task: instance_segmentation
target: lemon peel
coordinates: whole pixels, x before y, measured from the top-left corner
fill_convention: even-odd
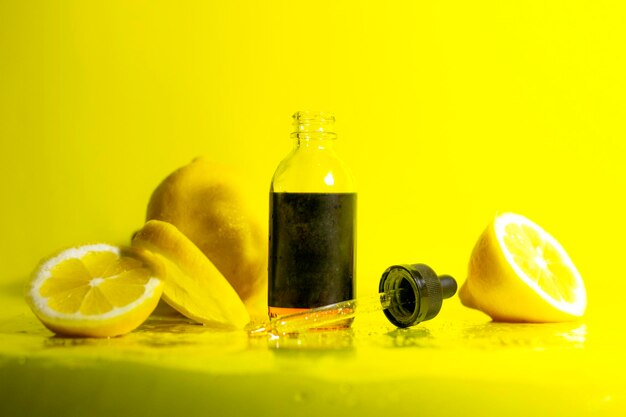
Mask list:
[[[150,220],[134,236],[132,242],[133,247],[140,247],[153,253],[161,262],[165,270],[165,284],[162,297],[169,305],[184,315],[194,320],[211,326],[243,328],[250,320],[248,312],[241,299],[230,284],[207,257],[200,250],[196,245],[192,242],[172,224],[157,220]]]

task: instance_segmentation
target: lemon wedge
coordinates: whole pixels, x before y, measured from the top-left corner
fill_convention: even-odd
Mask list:
[[[150,220],[134,235],[132,243],[134,247],[138,247],[149,251],[158,257],[165,269],[165,285],[162,297],[169,305],[184,315],[198,322],[217,327],[243,328],[250,320],[249,314],[242,300],[228,281],[198,247],[173,225],[167,222],[156,220]]]
[[[117,336],[130,332],[144,322],[157,305],[163,289],[163,283],[157,276],[158,266],[150,261],[150,255],[135,249],[124,249],[106,244],[94,244],[67,249],[42,262],[36,269],[26,287],[26,300],[33,311],[46,327],[58,334],[72,336],[103,337]]]
[[[525,217],[515,213],[505,213],[496,217],[479,238],[473,250],[468,269],[468,276],[459,292],[459,297],[465,306],[483,311],[496,321],[527,322],[556,322],[573,320],[584,315],[587,304],[586,290],[582,277],[573,262],[559,242],[542,228]]]

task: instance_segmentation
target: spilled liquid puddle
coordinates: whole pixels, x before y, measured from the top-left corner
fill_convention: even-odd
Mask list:
[[[524,348],[536,350],[555,348],[583,348],[586,342],[587,328],[585,324],[577,323],[519,324],[490,322],[477,324],[464,322],[448,322],[426,327],[417,327],[405,329],[395,329],[385,334],[387,338],[380,339],[382,346],[397,348],[426,348],[435,349],[460,348],[486,350],[508,348]]]
[[[268,334],[262,338],[253,336],[251,345],[258,347],[266,346],[271,349],[332,350],[347,350],[359,347],[441,349],[454,349],[491,350],[495,349],[518,348],[534,350],[555,349],[583,349],[587,339],[587,325],[579,323],[516,324],[508,323],[435,322],[408,328],[372,327],[337,330],[308,330],[300,333],[278,334]]]
[[[421,349],[464,349],[479,350],[502,349],[528,349],[533,350],[556,349],[582,349],[588,344],[589,331],[586,324],[574,322],[570,323],[520,324],[454,320],[432,320],[407,329],[398,329],[383,320],[376,322],[356,320],[352,328],[333,330],[311,330],[294,334],[267,334],[260,337],[249,337],[244,331],[210,327],[196,323],[178,314],[153,315],[138,329],[125,336],[105,339],[54,337],[33,315],[24,311],[0,322],[0,334],[5,340],[4,352],[24,352],[86,349],[96,351],[100,354],[110,351],[148,351],[162,352],[180,350],[210,353],[268,350],[335,351],[349,351],[363,347],[390,349],[416,348]]]

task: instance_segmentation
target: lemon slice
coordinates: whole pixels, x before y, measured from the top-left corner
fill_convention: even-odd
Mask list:
[[[459,292],[459,297],[464,305],[484,312],[497,321],[552,322],[572,320],[582,316],[586,310],[587,298],[584,283],[580,274],[573,262],[559,242],[542,228],[523,216],[511,213],[505,213],[498,216],[485,230],[474,247],[469,264],[467,279]]]
[[[148,259],[151,255],[130,249],[124,249],[106,244],[93,244],[67,249],[44,261],[38,266],[26,288],[26,300],[33,311],[46,327],[58,334],[72,336],[105,337],[121,335],[130,332],[144,322],[156,306],[161,295],[163,284],[161,280],[155,276],[156,265]]]
[[[163,299],[171,306],[182,314],[194,320],[211,326],[243,328],[250,320],[249,314],[242,300],[232,286],[200,249],[172,224],[157,220],[150,220],[133,237],[133,246],[148,250],[157,256],[165,267],[166,275]]]

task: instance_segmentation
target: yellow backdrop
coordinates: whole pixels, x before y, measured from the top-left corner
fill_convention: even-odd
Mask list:
[[[259,210],[267,211],[267,194],[273,169],[290,148],[290,114],[299,109],[325,109],[336,113],[340,152],[353,170],[359,187],[358,276],[360,292],[373,291],[381,272],[390,264],[420,261],[462,279],[475,238],[497,212],[518,211],[539,223],[563,243],[585,278],[590,296],[589,315],[615,312],[626,286],[623,279],[625,155],[626,10],[620,1],[479,1],[475,2],[245,1],[133,2],[37,1],[25,2],[10,0],[0,3],[0,181],[3,199],[0,208],[0,284],[5,291],[17,290],[39,259],[65,246],[97,241],[127,243],[132,232],[141,226],[150,192],[168,173],[201,154],[238,166],[254,175]]]

